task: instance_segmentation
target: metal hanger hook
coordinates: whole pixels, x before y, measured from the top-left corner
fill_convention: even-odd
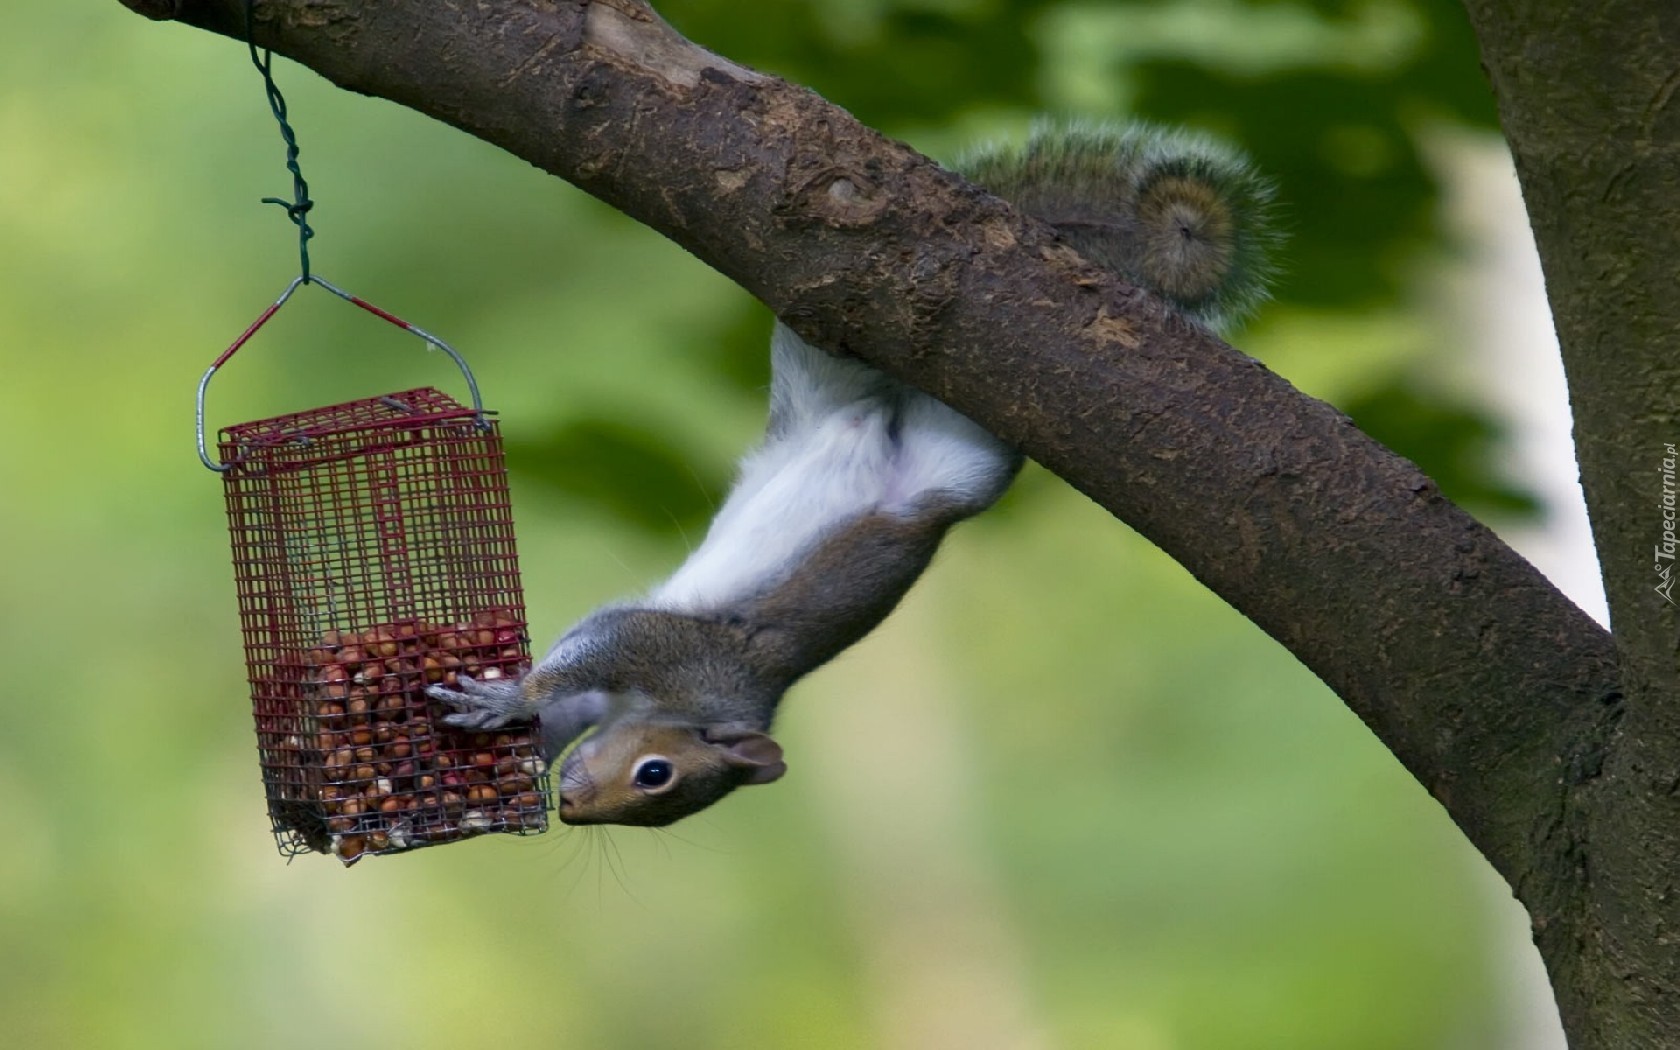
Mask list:
[[[432,347],[443,351],[456,365],[464,377],[471,395],[472,406],[479,428],[488,429],[480,392],[475,376],[461,354],[443,340],[381,308],[335,285],[318,275],[299,275],[290,282],[276,300],[263,311],[203,373],[197,387],[195,413],[198,456],[207,468],[220,474],[232,469],[233,465],[216,461],[211,455],[207,445],[205,422],[205,403],[208,386],[215,373],[266,324],[303,284],[313,284],[354,305],[416,336]]]

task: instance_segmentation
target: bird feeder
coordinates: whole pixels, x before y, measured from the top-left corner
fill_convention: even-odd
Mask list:
[[[501,438],[463,358],[442,341],[317,277],[310,282],[441,349],[457,363],[473,396],[469,406],[433,388],[419,388],[223,428],[214,460],[204,445],[204,396],[211,377],[306,281],[299,277],[205,372],[198,389],[199,455],[223,479],[245,656],[269,816],[280,853],[331,852],[348,864],[367,854],[398,852],[490,833],[530,834],[546,830],[550,790],[534,726],[488,734],[443,725],[444,706],[426,696],[427,685],[518,676],[529,667],[530,655]]]

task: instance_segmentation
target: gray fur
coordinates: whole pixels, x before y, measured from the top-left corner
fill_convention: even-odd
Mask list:
[[[742,784],[770,782],[784,769],[776,743],[764,735],[787,688],[866,635],[889,614],[929,564],[948,528],[995,502],[1020,467],[1020,455],[948,406],[858,361],[824,354],[778,323],[773,338],[770,413],[764,444],[743,461],[739,478],[699,549],[643,602],[601,608],[578,623],[520,682],[469,682],[428,692],[458,710],[445,721],[469,729],[493,729],[541,715],[544,754],[551,762],[576,738],[595,729],[567,758],[562,773],[562,820],[660,825],[704,808]],[[979,181],[1054,225],[1086,257],[1166,295],[1195,317],[1213,323],[1239,313],[1262,295],[1269,187],[1238,156],[1194,137],[1157,130],[1042,128],[1024,150],[981,152],[964,165]],[[653,756],[687,764],[668,789],[639,791],[628,767],[649,756],[650,740],[663,742]]]

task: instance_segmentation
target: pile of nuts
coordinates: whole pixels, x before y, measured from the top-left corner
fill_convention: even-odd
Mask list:
[[[293,788],[282,793],[292,801],[275,807],[276,819],[316,849],[332,852],[347,865],[367,853],[394,852],[498,831],[528,833],[547,829],[546,770],[530,726],[490,734],[460,730],[441,723],[447,707],[425,697],[430,684],[454,685],[462,675],[484,681],[521,674],[525,658],[520,621],[503,613],[489,612],[444,627],[420,621],[382,624],[359,631],[328,631],[301,659],[302,734],[289,736],[280,754],[265,753],[265,762],[289,766]]]

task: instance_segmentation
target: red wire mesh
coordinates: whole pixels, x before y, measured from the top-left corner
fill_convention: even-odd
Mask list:
[[[528,833],[546,831],[549,785],[532,726],[494,734],[466,732],[442,725],[443,706],[423,695],[428,683],[519,675],[530,662],[502,445],[494,423],[436,390],[425,388],[229,427],[220,438],[236,583],[262,770],[274,833],[281,853],[332,852],[348,864],[364,854],[401,851],[491,832]]]

